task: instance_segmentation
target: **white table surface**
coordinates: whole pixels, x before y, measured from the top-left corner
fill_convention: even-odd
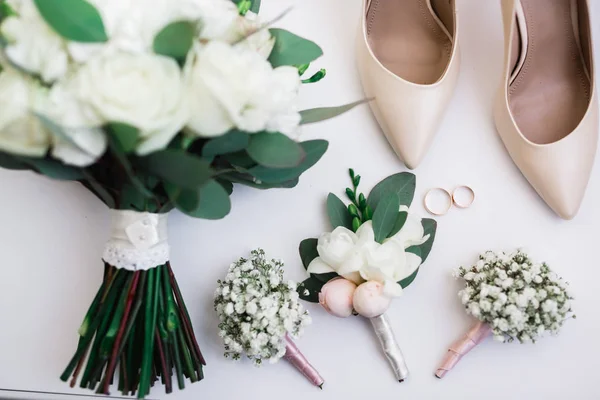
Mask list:
[[[474,207],[439,218],[438,236],[431,254],[416,281],[388,312],[412,374],[404,384],[396,382],[368,323],[360,318],[336,319],[316,305],[308,305],[314,321],[297,344],[326,379],[323,392],[312,386],[286,362],[255,369],[249,362],[233,363],[223,358],[212,301],[216,280],[223,276],[230,262],[258,246],[285,260],[287,277],[301,281],[305,276],[297,251],[298,243],[329,228],[324,208],[328,191],[340,194],[348,182],[345,169],[353,166],[363,177],[365,190],[386,176],[406,169],[388,146],[366,106],[338,119],[304,128],[304,139],[327,138],[332,145],[322,161],[302,177],[296,189],[262,192],[240,187],[235,188],[233,212],[223,221],[194,220],[174,212],[170,220],[172,262],[188,304],[199,343],[207,359],[206,379],[168,397],[172,399],[244,399],[281,400],[378,398],[431,399],[600,399],[600,340],[598,233],[600,218],[600,165],[596,165],[583,206],[575,221],[561,221],[543,203],[515,167],[496,134],[491,115],[493,96],[499,82],[503,49],[499,0],[459,0],[462,69],[458,86],[436,140],[423,164],[417,169],[417,189],[413,210],[425,216],[420,200],[427,189],[438,185],[449,189],[466,182],[478,192]],[[77,184],[54,182],[32,174],[0,170],[0,226],[1,260],[0,297],[0,388],[57,391],[70,391],[58,378],[76,347],[76,330],[99,285],[102,274],[100,259],[108,228],[108,209]],[[501,344],[490,340],[473,351],[442,381],[432,375],[449,345],[473,323],[465,313],[456,295],[460,285],[450,277],[452,268],[473,262],[479,253],[488,249],[510,250],[521,246],[540,260],[545,260],[572,285],[578,319],[567,322],[559,337],[549,337],[535,345]],[[360,6],[357,0],[297,0],[295,9],[278,25],[319,42],[326,54],[314,67],[326,67],[329,75],[321,83],[303,88],[301,105],[308,107],[339,104],[363,97],[354,61],[354,41]],[[292,1],[263,0],[263,14],[274,16]],[[591,0],[594,35],[600,37],[600,1]],[[161,388],[155,388],[150,398],[165,398]],[[13,395],[2,391],[0,397]]]

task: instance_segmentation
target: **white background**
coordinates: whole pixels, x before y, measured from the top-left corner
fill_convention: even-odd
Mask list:
[[[384,177],[406,169],[387,145],[366,105],[340,118],[304,128],[304,139],[327,138],[332,145],[320,163],[303,176],[296,189],[262,192],[240,187],[235,189],[233,211],[225,220],[213,222],[194,220],[173,212],[170,222],[172,261],[188,305],[200,345],[208,361],[205,380],[169,397],[173,399],[352,399],[356,398],[453,399],[600,399],[600,340],[598,233],[600,218],[600,165],[596,165],[583,206],[575,221],[561,221],[543,203],[514,166],[496,134],[491,115],[493,96],[499,83],[503,48],[499,0],[459,0],[462,69],[458,86],[438,136],[423,164],[417,170],[417,188],[413,211],[426,216],[420,201],[428,188],[440,186],[450,189],[466,182],[478,192],[475,205],[470,210],[456,211],[438,219],[439,231],[432,253],[415,282],[388,312],[411,371],[410,379],[400,385],[395,379],[366,320],[359,318],[335,319],[315,305],[308,305],[314,321],[297,344],[326,379],[322,393],[285,362],[256,369],[248,362],[234,364],[224,359],[211,300],[216,280],[223,276],[230,262],[258,246],[286,261],[288,278],[305,279],[297,250],[298,243],[329,228],[324,208],[326,194],[331,190],[341,196],[347,183],[346,169],[353,166],[363,177],[365,191]],[[58,378],[77,345],[76,331],[100,283],[102,273],[101,254],[108,230],[108,210],[82,187],[71,183],[58,183],[27,173],[0,171],[0,209],[0,388],[69,391]],[[442,381],[432,376],[448,346],[474,322],[465,314],[456,295],[460,286],[450,275],[453,268],[471,263],[485,249],[510,250],[521,246],[539,260],[545,260],[572,285],[578,319],[567,322],[559,337],[549,337],[534,345],[502,344],[489,340],[472,352]],[[354,61],[354,40],[361,7],[357,0],[297,0],[295,9],[278,25],[317,41],[326,53],[313,68],[327,67],[328,77],[321,83],[302,89],[302,108],[345,103],[363,97]],[[263,13],[272,17],[293,2],[277,0],[263,0]],[[591,0],[594,35],[600,35],[600,2]],[[151,398],[165,397],[160,387],[154,389]]]

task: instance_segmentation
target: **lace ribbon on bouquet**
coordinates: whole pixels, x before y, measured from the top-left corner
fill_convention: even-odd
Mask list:
[[[111,236],[106,244],[103,256],[104,261],[117,268],[133,271],[142,270],[147,270],[166,263],[169,259],[169,249],[167,231],[167,214],[156,214],[145,212],[139,212],[127,210],[111,210],[112,220]]]

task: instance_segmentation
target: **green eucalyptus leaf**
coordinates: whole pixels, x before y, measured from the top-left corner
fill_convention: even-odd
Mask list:
[[[348,229],[352,230],[352,217],[343,201],[338,198],[335,194],[329,193],[327,200],[327,212],[333,229],[334,229],[340,226],[346,227]]]
[[[209,140],[202,149],[202,153],[203,157],[207,157],[239,152],[249,146],[250,137],[247,133],[237,130],[233,130],[219,137]]]
[[[23,161],[31,166],[37,172],[53,179],[60,180],[75,181],[83,179],[85,177],[81,168],[66,165],[59,161],[50,159],[22,158]]]
[[[224,179],[218,178],[216,178],[216,181],[225,189],[230,197],[233,192],[233,183],[230,181]]]
[[[404,289],[406,288],[415,280],[420,268],[419,266],[412,274],[398,282],[399,285]],[[416,248],[409,252],[411,252],[416,255],[419,256],[421,255],[419,250],[420,249]]]
[[[188,215],[193,217],[214,220],[223,218],[231,211],[231,203],[227,191],[215,180],[211,179],[198,190],[181,189],[171,184],[165,183],[165,188],[170,199],[179,210]]]
[[[412,252],[418,255],[422,258],[422,264],[427,259],[432,249],[436,234],[437,228],[437,222],[432,219],[422,219],[422,225],[424,229],[424,235],[430,235],[429,239],[424,243],[419,246],[410,247],[407,251]],[[416,247],[419,252],[418,254],[413,251]]]
[[[289,181],[278,183],[268,183],[262,182],[252,176],[236,172],[230,172],[232,173],[221,174],[220,178],[228,180],[231,182],[240,184],[258,189],[264,190],[278,188],[292,188],[296,186],[299,181],[297,178]]]
[[[314,140],[300,143],[306,155],[305,159],[299,166],[292,168],[282,168],[276,169],[270,168],[260,165],[251,168],[248,172],[263,182],[270,183],[279,183],[295,179],[318,162],[327,150],[328,146],[328,142],[324,140]]]
[[[223,219],[231,210],[231,203],[229,195],[226,189],[215,180],[211,179],[204,185],[200,189],[200,198],[198,210],[192,215],[198,218],[213,220]]]
[[[256,166],[257,164],[247,153],[246,151],[239,151],[239,152],[228,154],[220,156],[227,161],[232,165],[236,167],[239,167],[243,169],[249,169]]]
[[[376,242],[382,243],[386,239],[393,228],[396,222],[397,217],[400,204],[399,196],[395,193],[391,193],[385,197],[380,201],[379,206],[375,209],[372,220],[373,228]]]
[[[408,213],[404,211],[400,212],[399,212],[393,227],[391,231],[388,235],[388,237],[392,237],[398,233],[402,228],[405,224],[408,216]]]
[[[139,164],[149,172],[178,187],[185,189],[197,190],[208,181],[214,175],[214,171],[210,167],[210,163],[198,157],[181,150],[171,149],[166,149],[138,159]]]
[[[318,122],[333,118],[338,116],[344,113],[349,111],[355,107],[362,104],[366,103],[370,101],[370,99],[365,99],[359,101],[341,106],[335,107],[316,108],[312,109],[304,110],[300,112],[302,118],[301,120],[301,124],[309,124]]]
[[[374,187],[368,196],[367,203],[370,208],[376,212],[377,206],[382,199],[393,193],[397,194],[399,196],[400,204],[409,207],[413,200],[416,184],[416,178],[414,174],[406,172],[402,172],[388,177],[383,180]]]
[[[113,138],[114,144],[118,148],[120,152],[125,153],[130,153],[134,151],[138,142],[139,137],[140,133],[138,128],[125,123],[114,122],[108,124],[106,128],[108,132]]]
[[[153,49],[156,54],[158,54],[173,58],[179,61],[184,61],[193,43],[195,33],[195,27],[190,21],[178,21],[169,24],[158,33],[154,39],[153,45]]]
[[[274,28],[269,31],[276,41],[272,52],[269,57],[269,61],[274,68],[281,66],[290,66],[306,64],[311,62],[323,55],[323,51],[316,43],[298,36],[288,31],[281,29]]]
[[[20,160],[18,156],[16,156],[6,153],[0,152],[0,167],[11,170],[25,170],[32,169],[28,165]]]
[[[307,269],[310,264],[313,260],[319,256],[317,249],[318,239],[314,238],[310,238],[302,241],[299,246],[299,251],[302,262],[305,269]]]
[[[253,13],[258,14],[260,10],[261,4],[261,0],[252,0],[252,5],[250,9],[250,11],[255,12]]]
[[[261,132],[251,136],[249,145],[246,150],[249,156],[260,165],[271,168],[291,168],[299,166],[304,160],[306,153],[300,145],[285,135],[280,133],[273,133]]]
[[[311,276],[298,285],[297,290],[300,298],[304,300],[309,302],[318,303],[318,296],[325,282],[322,281],[313,276]]]
[[[180,188],[168,182],[164,182],[163,185],[167,194],[169,199],[176,208],[182,212],[186,214],[192,213],[198,209],[200,200],[199,195],[199,191],[195,190],[185,189]]]
[[[33,0],[39,12],[44,19],[53,30],[63,37],[71,41],[86,43],[99,43],[108,41],[108,37],[100,14],[92,4],[85,0]]]

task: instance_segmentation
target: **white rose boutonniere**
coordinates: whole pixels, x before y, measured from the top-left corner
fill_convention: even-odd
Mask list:
[[[330,221],[335,230],[324,233],[317,239],[306,239],[300,245],[300,254],[303,264],[310,275],[298,288],[300,296],[307,301],[318,302],[332,315],[345,318],[353,313],[368,318],[371,322],[398,380],[402,382],[408,375],[408,370],[385,313],[390,306],[393,298],[399,296],[416,278],[419,268],[429,255],[435,238],[436,222],[429,219],[421,219],[408,211],[414,196],[415,176],[409,173],[402,173],[390,176],[376,185],[367,198],[356,191],[362,179],[350,169],[350,176],[354,187],[345,189],[351,204],[347,206],[331,192],[326,203]]]

